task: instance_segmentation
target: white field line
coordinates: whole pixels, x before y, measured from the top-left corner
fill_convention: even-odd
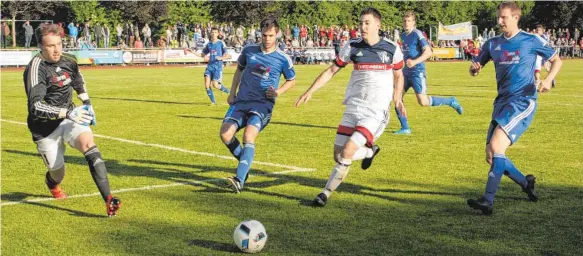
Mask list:
[[[212,178],[198,181],[178,182],[167,184],[155,185],[132,188],[120,189],[111,191],[112,194],[118,194],[127,192],[148,190],[164,188],[180,186],[189,185],[194,185],[198,184],[214,182],[224,180],[220,178]],[[60,200],[52,197],[48,197],[44,198],[40,198],[24,200],[12,202],[1,203],[0,206],[1,207],[12,205],[41,202],[58,200]],[[267,176],[278,175],[297,172],[305,172],[314,171],[314,169],[298,169],[296,170],[290,170],[278,172],[274,172],[267,175],[249,175],[252,176]],[[94,193],[71,195],[67,195],[67,199],[76,198],[83,198],[87,197],[100,196],[99,192]]]
[[[137,145],[153,147],[197,155],[201,155],[223,159],[232,160],[234,157],[220,155],[204,152],[193,151],[180,148],[156,144],[147,143],[139,141],[130,140],[108,136],[95,134],[93,135],[96,137],[113,140]],[[199,181],[185,182],[178,182],[169,184],[146,186],[142,187],[114,190],[111,192],[117,194],[125,192],[147,190],[170,187],[194,184],[200,184],[204,182],[211,182],[221,180],[223,179],[214,178]],[[288,170],[276,172],[266,175],[262,175],[260,176],[278,175],[299,172],[310,172],[316,170],[312,168],[305,168],[294,166],[258,161],[254,161],[254,164],[284,168]],[[23,201],[1,203],[0,206],[14,205],[23,203],[34,202],[39,202],[57,200],[54,198],[37,198],[39,199],[21,200]],[[67,198],[77,198],[99,196],[99,193],[89,193],[91,194],[68,195]],[[9,120],[0,119],[3,122],[21,125],[25,125],[27,123]]]
[[[229,160],[236,160],[232,156],[228,156],[220,155],[204,152],[190,150],[169,146],[158,144],[149,143],[138,141],[108,136],[104,135],[94,134],[94,137],[102,138],[112,140],[133,144],[137,145],[153,147],[158,148],[190,154],[199,155],[217,158]],[[313,171],[314,169],[298,167],[296,166],[286,165],[274,163],[265,162],[257,161],[253,161],[253,164],[283,168],[296,171]],[[0,119],[0,121],[9,123],[23,125],[27,124],[23,122],[14,121],[10,120]]]

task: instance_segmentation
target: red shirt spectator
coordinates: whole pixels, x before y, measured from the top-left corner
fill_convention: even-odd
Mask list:
[[[352,39],[356,38],[357,30],[355,29],[351,29],[349,35],[350,35],[350,39]]]
[[[334,28],[333,30],[332,26],[328,29],[327,34],[327,36],[329,40],[333,40],[334,38]]]
[[[583,38],[581,38],[581,40],[579,42],[580,47],[583,51]]]
[[[325,26],[322,26],[320,29],[320,38],[325,38],[326,36],[326,30]]]
[[[300,29],[300,37],[302,38],[306,38],[308,34],[306,27],[302,25]]]
[[[473,40],[468,40],[468,42],[466,50],[467,53],[471,53],[472,52],[474,48],[474,44]]]

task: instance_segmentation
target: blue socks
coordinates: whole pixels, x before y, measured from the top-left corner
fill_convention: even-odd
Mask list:
[[[453,99],[451,98],[444,98],[440,97],[430,96],[429,98],[431,107],[432,106],[439,106],[446,105],[451,106],[453,102]]]
[[[510,159],[506,159],[505,164],[505,170],[504,174],[506,175],[516,183],[522,187],[520,188],[525,188],[527,185],[527,181],[525,177],[514,165]]]
[[[247,178],[251,164],[253,160],[255,152],[255,145],[251,143],[244,143],[244,146],[242,152],[240,156],[239,164],[238,164],[236,177],[239,179],[241,186],[243,186]]]
[[[489,204],[493,204],[494,198],[500,183],[503,174],[504,174],[506,163],[506,158],[504,154],[494,154],[493,156],[491,168],[489,173],[485,192],[484,197],[488,202]]]
[[[221,87],[220,86],[219,90],[228,94],[230,93],[230,90],[225,87],[222,83],[219,83]]]
[[[217,104],[216,103],[215,99],[214,94],[211,88],[207,88],[206,91],[209,98],[213,104]]]
[[[401,115],[400,111],[396,108],[395,109],[396,113],[399,120],[401,124],[401,128],[404,129],[410,129],[409,127],[407,118]]]

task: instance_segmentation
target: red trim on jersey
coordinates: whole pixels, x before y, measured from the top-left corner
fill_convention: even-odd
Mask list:
[[[540,73],[541,71],[542,70],[536,69],[535,68],[535,73]]]
[[[350,127],[339,125],[337,130],[337,134],[345,135],[346,136],[351,136],[353,133],[355,129],[354,127]]]
[[[346,66],[349,63],[347,62],[341,61],[343,60],[339,57],[341,56],[337,56],[336,61],[337,62],[335,62],[337,66],[342,67]]]
[[[393,69],[396,70],[402,69],[404,65],[404,61],[402,59],[400,62],[393,64]]]
[[[359,63],[354,65],[354,70],[366,70],[364,71],[373,70],[390,70],[396,67],[392,64],[376,63]]]
[[[367,140],[366,146],[370,148],[374,143],[374,137],[370,131],[364,127],[360,126],[356,126],[355,131],[359,132],[364,135]]]

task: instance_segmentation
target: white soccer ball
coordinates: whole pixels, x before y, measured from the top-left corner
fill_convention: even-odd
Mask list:
[[[264,227],[259,221],[255,220],[248,220],[240,223],[236,228],[233,235],[234,241],[236,245],[242,252],[251,253],[256,253],[261,251],[264,247],[266,243],[267,239],[267,235],[266,231]]]

